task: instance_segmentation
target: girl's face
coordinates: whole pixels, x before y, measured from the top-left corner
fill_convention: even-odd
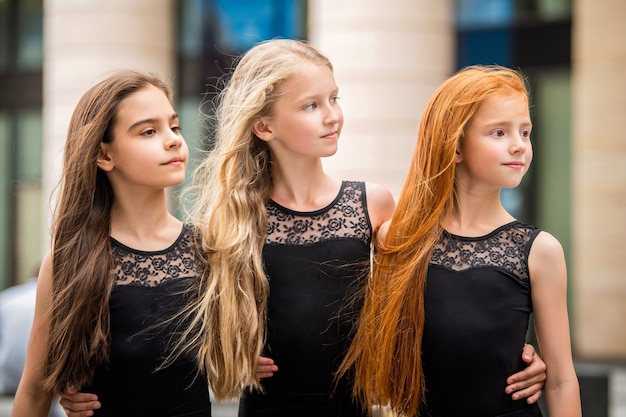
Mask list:
[[[119,106],[112,131],[113,135],[111,143],[101,143],[102,151],[97,165],[107,172],[110,180],[114,185],[124,183],[129,185],[159,189],[180,184],[184,181],[186,167],[188,160],[188,148],[181,134],[178,116],[164,93],[156,87],[148,85],[122,100]]]
[[[512,188],[518,186],[530,166],[533,154],[530,139],[532,127],[527,99],[524,95],[514,90],[490,97],[483,102],[467,127],[464,136],[461,140],[456,158],[457,166],[456,171],[457,183],[466,187],[478,187],[483,186]]]
[[[284,82],[280,87],[280,94],[273,106],[271,116],[263,119],[261,132],[255,131],[260,138],[267,141],[273,154],[277,156],[278,161],[286,160],[295,161],[305,158],[318,158],[333,155],[336,151],[343,123],[343,114],[338,102],[338,90],[332,71],[326,66],[307,64],[302,71],[292,78]]]

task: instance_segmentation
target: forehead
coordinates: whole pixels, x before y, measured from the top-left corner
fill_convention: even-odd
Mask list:
[[[154,118],[165,113],[170,114],[174,111],[166,95],[162,90],[150,84],[149,84],[130,94],[121,101],[117,109],[116,115],[118,123],[134,123],[136,119]]]
[[[279,86],[279,90],[282,96],[291,96],[291,98],[299,96],[304,96],[323,93],[336,90],[337,87],[332,70],[327,65],[319,65],[308,62],[306,62],[301,65],[296,73],[292,77],[285,81]]]
[[[528,99],[526,95],[513,89],[508,89],[500,93],[491,96],[487,98],[480,104],[473,119],[484,118],[505,119],[509,117],[522,117],[529,116],[529,112]]]

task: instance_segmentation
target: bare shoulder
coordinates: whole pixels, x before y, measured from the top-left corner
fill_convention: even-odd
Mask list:
[[[391,216],[395,207],[395,200],[390,190],[383,186],[375,183],[366,182],[367,207],[374,231],[378,230],[382,223],[391,218]]]
[[[563,248],[560,242],[551,234],[545,231],[541,231],[535,239],[532,245],[530,253],[530,258],[535,258],[538,260],[546,260],[562,258],[563,256]]]
[[[529,254],[528,265],[530,274],[531,282],[535,282],[540,280],[544,283],[551,281],[560,281],[566,279],[566,268],[564,252],[562,245],[554,236],[547,232],[543,231],[538,234],[533,243]]]

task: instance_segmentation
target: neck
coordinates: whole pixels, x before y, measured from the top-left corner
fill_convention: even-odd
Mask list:
[[[305,169],[298,169],[292,166],[287,168],[280,166],[276,166],[272,174],[272,187],[271,198],[278,203],[293,210],[302,211],[312,211],[326,206],[335,198],[342,182],[328,175],[324,172],[320,163],[319,165],[312,165]]]
[[[164,249],[176,239],[180,232],[181,222],[169,213],[164,193],[160,195],[139,195],[132,198],[116,198],[111,211],[111,236],[128,246],[143,250],[153,250]]]
[[[498,188],[496,192],[481,194],[466,192],[457,193],[457,200],[454,209],[443,221],[443,227],[450,232],[462,236],[482,236],[500,226],[514,220],[514,217],[509,214],[501,204],[500,195],[500,191]]]

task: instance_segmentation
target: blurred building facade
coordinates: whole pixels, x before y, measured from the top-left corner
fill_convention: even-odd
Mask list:
[[[625,1],[619,0],[325,0],[29,0],[0,0],[0,255],[0,289],[29,278],[50,244],[49,229],[54,203],[54,192],[62,162],[62,147],[71,113],[82,92],[117,68],[132,68],[155,72],[173,82],[186,138],[192,149],[206,146],[197,111],[211,112],[209,100],[231,68],[232,58],[260,40],[278,36],[307,39],[333,60],[346,121],[338,154],[325,162],[328,170],[340,177],[372,181],[387,185],[398,196],[414,146],[421,111],[437,86],[460,66],[474,63],[499,64],[520,68],[529,78],[533,100],[535,162],[522,186],[503,195],[506,204],[518,217],[550,231],[564,244],[570,276],[570,306],[574,352],[578,359],[626,362],[626,282],[621,258],[626,225],[626,144],[620,128],[626,113],[626,50]]]

